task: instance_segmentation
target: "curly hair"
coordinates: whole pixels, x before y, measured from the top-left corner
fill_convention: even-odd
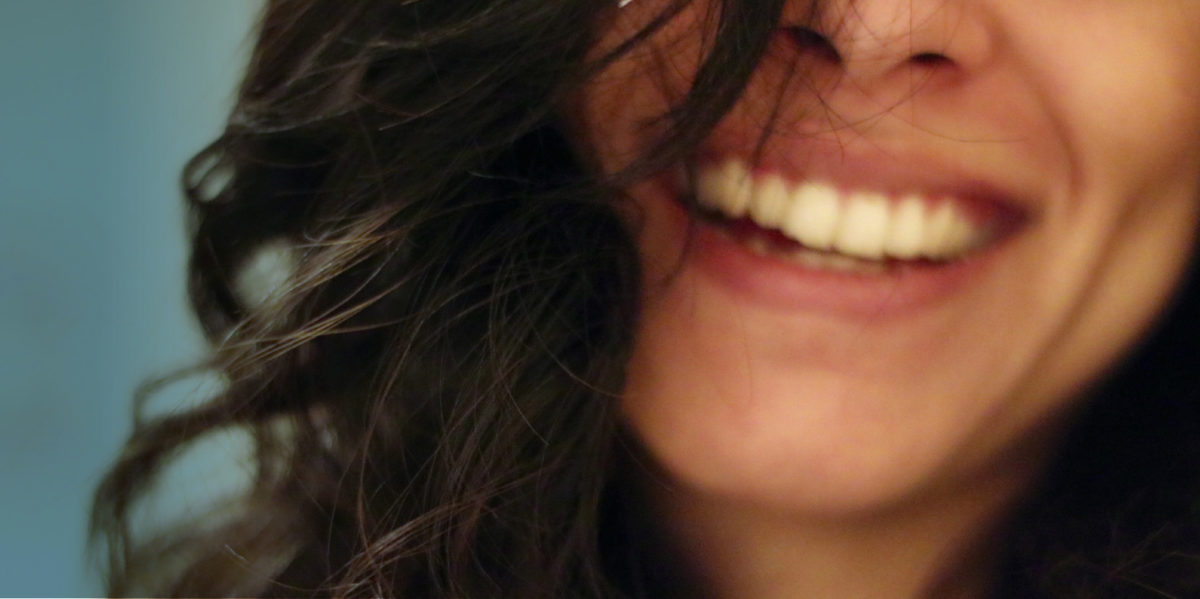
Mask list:
[[[180,374],[220,374],[221,390],[201,405],[156,417],[139,412],[131,439],[97,491],[91,528],[110,556],[108,593],[199,596],[632,597],[679,591],[683,579],[639,543],[650,535],[623,483],[639,460],[620,430],[613,401],[621,392],[638,297],[636,249],[619,212],[622,185],[673,163],[695,146],[738,99],[779,19],[785,0],[725,0],[713,3],[713,42],[686,97],[661,118],[664,135],[618,174],[594,173],[573,146],[561,118],[567,98],[604,67],[664,26],[689,3],[675,0],[644,28],[602,57],[590,52],[617,4],[609,0],[273,0],[262,15],[255,51],[224,133],[186,166],[183,181],[190,217],[189,295],[213,351],[206,363]],[[1070,597],[1200,596],[1200,369],[1195,368],[1200,304],[1190,286],[1154,338],[1098,389],[1054,464],[1008,530],[1003,596]],[[150,535],[134,534],[134,512],[170,459],[209,432],[250,431],[255,471],[244,493],[205,516]],[[276,252],[285,267],[278,285],[255,293],[242,276],[266,252]],[[144,398],[167,381],[147,385]]]

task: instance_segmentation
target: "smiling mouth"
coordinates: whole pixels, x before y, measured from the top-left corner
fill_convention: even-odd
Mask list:
[[[887,192],[865,189],[847,189],[816,180],[793,182],[773,172],[755,172],[737,158],[696,166],[692,193],[704,220],[755,253],[814,269],[880,275],[904,266],[934,267],[959,262],[996,244],[1015,230],[1023,217],[1019,209],[969,193],[905,191]]]

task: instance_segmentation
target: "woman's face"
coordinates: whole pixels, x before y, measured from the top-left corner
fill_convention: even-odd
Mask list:
[[[641,314],[622,410],[627,422],[666,473],[684,488],[771,506],[839,513],[868,509],[986,476],[1018,474],[1052,436],[1054,425],[1093,380],[1130,348],[1165,304],[1192,250],[1200,188],[1200,4],[1193,0],[845,0],[826,2],[817,28],[829,43],[786,26],[804,24],[802,2],[791,3],[765,60],[740,101],[690,159],[694,190],[672,171],[628,188],[644,274]],[[645,150],[659,131],[650,122],[686,91],[702,50],[708,4],[697,1],[660,33],[609,69],[588,88],[579,111],[583,142],[605,170],[615,171]],[[664,8],[661,0],[636,0],[620,13],[604,44],[615,44]],[[692,191],[713,213],[691,232],[680,198]],[[769,122],[769,134],[756,159],[756,148]]]

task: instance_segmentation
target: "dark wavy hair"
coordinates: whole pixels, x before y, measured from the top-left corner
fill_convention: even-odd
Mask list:
[[[223,382],[212,398],[190,408],[154,415],[139,407],[132,436],[97,492],[92,517],[93,540],[107,549],[109,594],[457,597],[640,597],[682,592],[682,580],[643,543],[652,537],[624,483],[639,462],[614,413],[637,310],[638,270],[631,234],[618,216],[622,186],[685,157],[739,97],[779,20],[784,0],[724,0],[712,3],[713,42],[687,95],[659,119],[665,133],[654,147],[616,174],[593,173],[569,141],[562,118],[572,94],[613,60],[657,31],[689,3],[673,0],[643,29],[601,57],[591,50],[616,8],[610,0],[273,0],[262,16],[253,56],[224,133],[189,163],[184,174],[191,238],[189,297],[213,349],[206,363],[179,375],[218,374]],[[1200,385],[1200,302],[1190,284],[1155,335],[1097,390],[1060,454],[1007,532],[1001,597],[1200,597]],[[225,430],[249,431],[254,441],[253,474],[244,492],[206,515],[159,531],[135,532],[134,514],[172,458],[207,434]],[[265,248],[282,248],[294,267],[271,293],[251,298],[237,281]],[[170,382],[149,383],[142,398]]]

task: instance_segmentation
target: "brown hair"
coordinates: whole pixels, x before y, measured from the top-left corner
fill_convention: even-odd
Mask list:
[[[722,0],[711,51],[682,103],[663,117],[668,134],[623,172],[603,177],[584,168],[558,121],[565,97],[688,5],[674,0],[657,19],[606,57],[588,57],[598,27],[611,17],[615,3],[590,0],[273,0],[262,17],[255,52],[224,134],[188,164],[184,175],[192,244],[189,287],[192,303],[214,352],[196,371],[220,374],[224,385],[210,400],[184,411],[137,418],[135,431],[96,495],[92,532],[107,541],[112,595],[369,595],[419,597],[577,597],[648,596],[673,584],[632,541],[645,536],[621,482],[632,461],[613,414],[636,312],[637,270],[633,243],[614,210],[621,183],[662,168],[686,154],[736,101],[779,18],[784,0]],[[1200,465],[1195,305],[1189,298],[1155,340],[1105,387],[1012,531],[1004,596],[1129,597],[1152,587],[1167,593],[1200,593],[1197,518]],[[150,535],[132,534],[134,509],[169,459],[207,433],[229,428],[252,432],[254,475],[243,495],[205,517]],[[280,287],[256,299],[236,282],[264,248],[284,252],[294,266]]]

